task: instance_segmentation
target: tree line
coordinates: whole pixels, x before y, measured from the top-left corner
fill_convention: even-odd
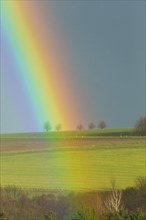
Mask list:
[[[102,129],[106,128],[107,126],[106,122],[102,120],[102,121],[99,122],[97,126],[95,123],[91,122],[88,124],[87,129],[88,129],[92,130],[97,128]],[[47,121],[44,123],[44,130],[47,132],[51,130],[52,128],[51,124]],[[80,123],[80,124],[77,125],[76,129],[79,130],[83,130],[85,129],[84,125]],[[61,131],[62,130],[62,126],[61,124],[57,124],[55,127],[56,132],[57,131]]]
[[[13,186],[1,187],[0,190],[1,201],[0,206],[0,220],[62,220],[146,220],[146,179],[142,177],[138,177],[135,182],[135,185],[122,190],[119,190],[116,186],[116,182],[114,181],[111,182],[111,188],[107,191],[81,192],[76,193],[72,192],[65,194],[57,192],[53,192],[49,191],[44,193],[39,194],[39,190],[38,192],[34,190],[30,191],[25,190],[21,188]]]
[[[134,126],[135,131],[134,134],[140,136],[145,136],[146,134],[146,116],[141,116],[136,122]],[[106,121],[102,120],[96,125],[95,123],[91,122],[88,124],[87,129],[92,130],[97,128],[99,129],[103,129],[107,127]],[[44,130],[47,132],[51,130],[52,129],[51,125],[47,120],[44,124]],[[85,129],[84,125],[80,123],[80,124],[77,125],[76,129],[79,130],[83,130]],[[62,126],[61,124],[57,124],[55,127],[56,132],[57,131],[61,131],[62,130]]]

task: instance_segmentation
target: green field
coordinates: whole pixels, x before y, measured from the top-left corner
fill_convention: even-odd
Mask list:
[[[39,132],[25,133],[1,134],[1,138],[5,138],[7,139],[11,138],[24,139],[30,139],[34,138],[36,139],[40,139],[41,137],[49,139],[64,138],[66,139],[69,138],[83,137],[84,138],[88,137],[92,138],[97,136],[104,137],[110,137],[114,136],[115,137],[119,137],[122,135],[126,135],[130,136],[134,134],[134,129],[132,128],[121,128],[111,129],[106,128],[106,129],[89,130],[73,131],[69,131],[51,132]]]
[[[133,185],[135,180],[139,176],[145,176],[145,148],[146,142],[145,137],[128,136],[132,133],[132,130],[116,129],[106,129],[103,131],[60,132],[53,132],[48,134],[44,133],[16,134],[1,135],[1,185],[15,185],[27,188],[38,188],[54,190],[86,190],[105,189],[110,188],[110,183],[111,179],[116,179],[117,185],[120,188],[124,188]]]

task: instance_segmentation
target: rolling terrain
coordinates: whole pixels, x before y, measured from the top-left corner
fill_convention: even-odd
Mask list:
[[[37,188],[54,190],[101,190],[110,188],[110,182],[113,178],[116,180],[118,188],[123,188],[133,185],[135,180],[138,176],[145,176],[145,150],[146,142],[145,137],[140,137],[132,136],[133,129],[106,129],[102,130],[79,131],[65,132],[34,133],[14,134],[5,134],[1,135],[1,186],[10,185],[14,185],[26,188]]]

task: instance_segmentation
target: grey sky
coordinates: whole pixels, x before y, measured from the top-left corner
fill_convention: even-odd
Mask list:
[[[104,119],[107,123],[108,127],[132,127],[138,118],[145,114],[145,1],[126,1],[121,1],[40,1],[36,3],[40,5],[40,13],[37,20],[43,14],[46,20],[45,24],[47,29],[47,20],[50,18],[48,14],[51,7],[51,9],[60,32],[59,36],[63,36],[62,37],[70,55],[71,62],[75,70],[74,74],[77,80],[76,82],[80,88],[80,92],[75,91],[75,95],[80,102],[84,117],[81,121],[87,128],[88,122],[93,122],[97,124],[100,120]],[[9,132],[26,131],[19,122],[15,123],[16,119],[12,114],[11,107],[11,101],[5,104],[7,95],[4,83],[2,88],[4,96],[2,98],[4,104],[3,111],[3,132]],[[9,117],[11,120],[11,126],[8,122]],[[36,130],[33,126],[30,130]],[[74,122],[76,124],[81,122]]]
[[[71,49],[74,64],[77,66],[79,79],[83,86],[86,93],[84,97],[91,108],[89,111],[90,116],[89,120],[96,121],[101,118],[105,119],[110,127],[132,127],[139,116],[145,114],[145,1],[57,1],[55,2],[44,2],[44,11],[48,12],[46,8],[53,4],[56,19],[59,24],[60,28],[65,35],[66,42]]]

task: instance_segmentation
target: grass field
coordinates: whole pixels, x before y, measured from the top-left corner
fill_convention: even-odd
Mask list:
[[[86,190],[105,189],[110,188],[110,179],[116,179],[118,188],[124,188],[133,185],[136,177],[145,175],[145,149],[146,141],[145,137],[128,136],[131,134],[132,130],[116,129],[106,129],[103,131],[91,131],[71,132],[41,133],[19,134],[9,134],[1,136],[1,185],[16,185],[27,188],[36,188],[62,190]]]
[[[105,128],[107,129],[88,130],[74,131],[69,131],[51,132],[39,132],[23,133],[5,134],[1,134],[1,138],[5,138],[7,139],[11,138],[24,139],[38,139],[42,138],[49,139],[63,139],[80,137],[84,138],[89,137],[89,138],[100,137],[110,137],[114,136],[115,137],[119,137],[122,135],[126,135],[130,136],[134,134],[134,129],[132,128],[121,128],[111,129]]]

